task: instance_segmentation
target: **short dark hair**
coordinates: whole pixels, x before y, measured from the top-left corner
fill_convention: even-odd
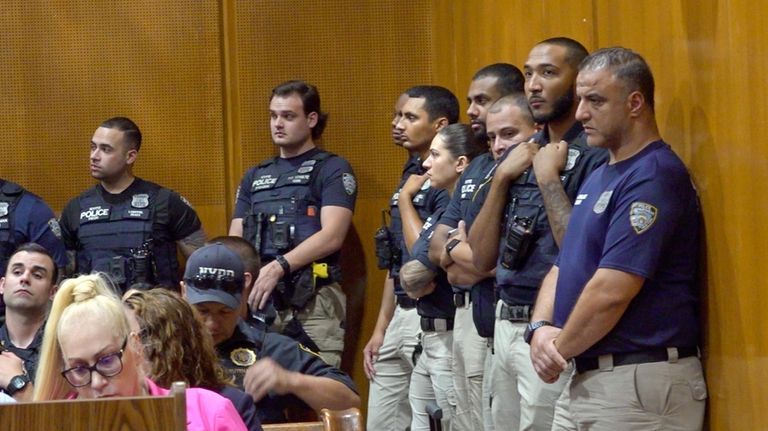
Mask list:
[[[523,115],[531,124],[535,123],[528,99],[523,92],[517,92],[503,97],[494,102],[488,110],[488,113],[498,113],[506,106],[515,106],[519,107]]]
[[[459,119],[459,102],[455,95],[448,89],[440,86],[426,85],[410,87],[405,93],[411,98],[425,98],[424,109],[427,113],[431,122],[440,117],[446,117],[449,124],[457,123]]]
[[[579,42],[573,39],[565,37],[556,37],[542,40],[536,45],[553,45],[560,46],[566,49],[566,55],[565,59],[567,63],[575,69],[578,69],[581,63],[589,54],[588,50]]]
[[[245,271],[251,273],[255,279],[257,277],[261,267],[261,263],[260,254],[251,243],[241,237],[233,236],[218,236],[206,242],[206,245],[220,243],[238,255],[243,262]]]
[[[301,98],[303,105],[304,114],[307,115],[313,112],[317,112],[318,118],[317,123],[311,130],[311,135],[313,139],[318,139],[322,134],[327,123],[328,114],[321,111],[320,98],[317,88],[313,85],[301,80],[290,80],[280,84],[273,89],[270,98],[270,102],[275,96],[286,97],[295,94]]]
[[[484,67],[477,71],[473,77],[472,81],[488,77],[493,77],[497,79],[495,86],[501,97],[514,93],[524,91],[524,76],[518,67],[507,63],[496,63]]]
[[[53,269],[51,281],[53,285],[58,283],[59,271],[58,267],[51,253],[46,248],[39,244],[34,242],[28,242],[18,246],[8,259],[8,263],[4,269],[3,273],[4,277],[7,272],[11,259],[17,254],[21,252],[24,252],[41,254],[48,257],[52,264]]]
[[[479,155],[486,153],[488,150],[488,144],[482,140],[477,138],[472,128],[468,125],[459,123],[455,123],[442,128],[437,135],[443,139],[446,148],[453,158],[457,158],[461,156],[467,157],[470,161]]]
[[[649,66],[643,57],[630,49],[622,47],[612,47],[598,50],[584,59],[579,68],[579,71],[586,70],[591,71],[606,68],[612,71],[613,75],[624,84],[629,92],[636,91],[640,91],[649,107],[654,111],[654,97],[655,85],[653,76]]]
[[[140,130],[134,122],[128,118],[124,117],[113,117],[101,123],[99,127],[111,129],[115,129],[124,133],[124,142],[132,149],[139,151],[142,143],[142,135]]]

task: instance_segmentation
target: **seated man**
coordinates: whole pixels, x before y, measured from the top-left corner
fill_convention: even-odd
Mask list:
[[[56,291],[58,276],[58,269],[51,255],[45,247],[35,243],[27,243],[20,246],[10,257],[4,277],[0,278],[0,292],[6,303],[6,320],[0,329],[0,388],[6,394],[19,401],[27,401],[31,399],[31,388],[39,360],[40,350],[43,337],[43,328],[48,314],[49,302]]]
[[[219,243],[203,247],[192,254],[187,262],[186,269],[181,287],[184,297],[201,312],[205,325],[213,337],[222,365],[227,373],[234,378],[235,384],[251,395],[256,402],[262,423],[286,422],[286,408],[304,404],[316,411],[325,408],[337,410],[360,406],[360,399],[353,382],[345,373],[327,364],[316,354],[290,338],[266,331],[266,325],[248,325],[240,318],[247,303],[242,291],[246,285],[243,262],[237,254],[225,246]]]

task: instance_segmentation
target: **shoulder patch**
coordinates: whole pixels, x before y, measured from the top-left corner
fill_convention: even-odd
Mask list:
[[[52,232],[57,238],[61,240],[62,239],[62,235],[60,225],[57,219],[55,218],[51,218],[47,223]]]
[[[347,194],[351,196],[356,192],[357,186],[356,180],[353,174],[349,173],[343,173],[342,179],[344,188]]]
[[[9,211],[9,206],[11,205],[7,202],[0,202],[0,217],[4,217],[8,215]]]
[[[180,195],[179,196],[181,201],[187,205],[188,207],[193,208],[193,206],[191,204],[184,196]]]
[[[322,361],[322,357],[316,352],[312,350],[300,343],[297,343],[299,349],[317,357],[321,359]]]
[[[630,224],[638,235],[648,230],[654,223],[658,214],[658,209],[650,204],[642,202],[633,202],[630,208]]]

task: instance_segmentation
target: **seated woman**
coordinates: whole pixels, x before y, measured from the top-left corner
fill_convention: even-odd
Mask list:
[[[129,322],[133,331],[139,334],[144,348],[146,374],[158,384],[162,386],[169,386],[176,381],[185,381],[189,386],[205,388],[218,393],[231,400],[250,431],[257,431],[262,429],[257,413],[255,403],[251,396],[231,385],[219,363],[211,335],[203,326],[196,311],[175,292],[159,288],[145,291],[130,290],[123,296],[123,302],[128,310]]]
[[[150,395],[161,396],[170,393],[145,377],[143,370],[143,351],[138,334],[130,331],[129,322],[121,302],[104,278],[96,274],[65,280],[55,296],[46,326],[33,396],[33,400],[142,396]],[[244,423],[230,401],[213,392],[198,388],[191,388],[186,391],[187,430],[246,430]]]

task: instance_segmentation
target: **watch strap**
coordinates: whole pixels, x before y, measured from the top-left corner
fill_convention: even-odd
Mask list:
[[[276,255],[275,257],[275,261],[280,265],[284,272],[284,276],[286,276],[290,274],[291,270],[289,262],[285,258],[283,255]]]
[[[9,382],[8,387],[4,390],[8,395],[13,396],[17,392],[21,390],[30,382],[30,377],[26,374],[22,374],[13,377]]]
[[[544,326],[550,326],[554,325],[549,321],[545,320],[540,320],[538,321],[529,323],[526,328],[524,335],[524,341],[530,345],[534,332],[538,329]]]
[[[461,240],[460,240],[456,238],[452,239],[446,243],[445,248],[447,254],[450,258],[452,250],[461,243]]]

